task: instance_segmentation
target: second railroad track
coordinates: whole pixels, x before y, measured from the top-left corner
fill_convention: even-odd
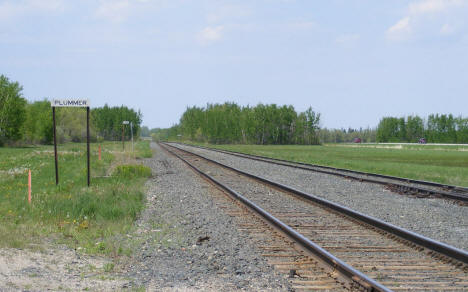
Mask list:
[[[281,184],[235,169],[186,150],[165,144],[163,147],[184,161],[210,181],[242,202],[276,228],[293,240],[307,252],[326,264],[349,281],[351,290],[354,284],[358,284],[361,289],[371,291],[467,291],[468,283],[468,256],[467,252],[433,240],[360,213],[347,208]]]
[[[431,197],[447,199],[455,202],[461,205],[468,205],[468,188],[464,187],[419,180],[365,172],[327,166],[297,162],[237,152],[180,143],[173,143],[226,154],[238,157],[279,165],[310,171],[332,175],[360,181],[384,185],[391,190],[402,194],[420,197]]]

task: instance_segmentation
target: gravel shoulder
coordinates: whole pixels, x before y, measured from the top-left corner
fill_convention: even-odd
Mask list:
[[[47,290],[60,291],[93,290],[91,291],[114,291],[119,289],[128,280],[108,270],[112,264],[112,260],[102,257],[83,255],[76,251],[65,246],[48,243],[44,243],[39,250],[29,250],[9,248],[0,249],[0,291],[43,291]]]
[[[221,153],[187,146],[178,146],[234,167],[299,189],[322,198],[335,202],[353,209],[442,242],[468,251],[468,208],[440,199],[415,198],[397,194],[386,189],[380,185],[346,179],[330,175],[324,174],[251,160]]]

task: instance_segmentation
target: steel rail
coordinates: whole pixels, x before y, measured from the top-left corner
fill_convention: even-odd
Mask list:
[[[283,233],[299,244],[306,250],[318,257],[332,268],[337,270],[352,282],[358,284],[363,288],[370,292],[374,291],[391,292],[392,290],[384,286],[346,263],[333,255],[298,232],[257,205],[236,191],[220,182],[211,176],[205,173],[185,159],[173,151],[167,148],[165,144],[160,143],[161,146],[167,151],[181,160],[198,173],[224,190],[236,199],[258,214]],[[190,154],[197,155],[173,146],[170,146]]]
[[[240,153],[242,152],[224,150],[201,146],[193,145],[177,142],[170,142],[178,144],[203,149],[235,156],[248,159],[279,165],[305,170],[318,172],[363,181],[385,185],[392,185],[404,190],[411,190],[432,195],[440,196],[449,199],[459,201],[464,203],[468,203],[468,195],[462,195],[441,190],[428,189],[416,186],[411,186],[392,182],[369,178],[369,177],[373,177],[386,179],[409,183],[417,184],[448,189],[457,191],[458,190],[468,193],[468,188],[458,186],[442,184],[434,182],[392,176],[358,171],[327,166],[303,163],[268,157],[250,154]],[[368,176],[368,178],[354,176],[349,174]],[[309,167],[322,168],[320,169],[312,169]],[[350,174],[340,173],[340,172],[346,172]]]
[[[373,217],[359,212],[338,204],[304,192],[289,186],[261,177],[235,168],[221,163],[203,156],[171,145],[165,144],[181,151],[195,156],[233,171],[263,182],[274,186],[285,191],[292,193],[310,201],[329,208],[357,220],[397,236],[427,249],[441,254],[465,264],[468,264],[468,252],[424,236]]]

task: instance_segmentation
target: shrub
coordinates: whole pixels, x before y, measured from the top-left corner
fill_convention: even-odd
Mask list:
[[[148,167],[143,165],[137,164],[128,164],[124,165],[120,165],[115,168],[112,175],[116,177],[128,179],[138,178],[141,177],[146,178],[151,177],[151,169]]]

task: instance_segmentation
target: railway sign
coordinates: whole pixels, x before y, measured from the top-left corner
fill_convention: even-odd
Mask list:
[[[90,139],[89,134],[89,123],[90,107],[90,103],[88,99],[55,99],[51,101],[52,112],[53,118],[53,127],[54,149],[55,161],[56,183],[57,186],[59,182],[58,167],[57,141],[56,136],[56,122],[55,107],[86,107],[87,117],[87,123],[86,127],[87,131],[87,182],[88,188],[90,185],[90,147],[89,143]]]
[[[54,107],[89,107],[90,105],[90,103],[88,99],[54,99],[53,101],[52,99],[51,106]]]

